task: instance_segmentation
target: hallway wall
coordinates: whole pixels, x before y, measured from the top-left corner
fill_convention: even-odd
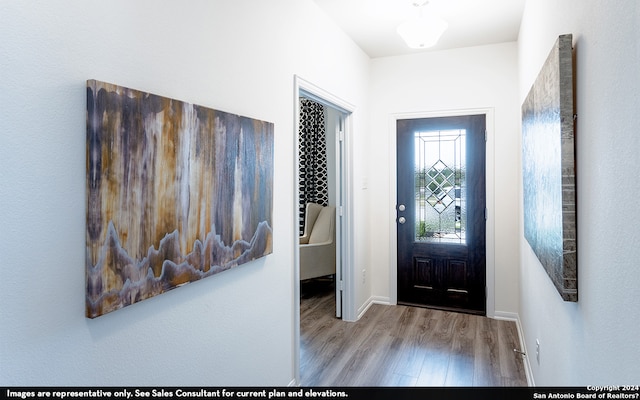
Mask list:
[[[287,385],[294,381],[294,300],[293,261],[296,221],[294,197],[294,77],[295,73],[359,107],[354,114],[354,143],[360,142],[366,122],[369,58],[310,0],[232,1],[78,0],[9,0],[0,2],[0,135],[0,195],[2,275],[0,282],[0,385],[72,386]],[[86,79],[96,79],[274,123],[275,159],[273,227],[273,255],[91,320],[84,318],[85,225]],[[353,174],[358,181],[365,171],[367,154],[354,145]],[[355,191],[356,224],[366,219],[363,194]],[[356,237],[355,261],[366,260],[366,234]]]
[[[520,225],[521,266],[520,277],[520,313],[531,367],[536,385],[543,386],[567,385],[576,386],[607,384],[637,384],[640,376],[640,343],[636,337],[640,326],[640,270],[637,263],[640,258],[640,234],[637,228],[640,218],[637,203],[640,196],[640,182],[637,177],[640,137],[638,133],[640,102],[640,3],[635,0],[529,0],[526,5],[518,43],[519,57],[519,104],[523,101],[559,34],[572,33],[576,58],[576,93],[577,123],[576,134],[578,257],[578,303],[564,302],[559,295],[525,239]],[[540,340],[540,363],[534,356],[536,339]]]

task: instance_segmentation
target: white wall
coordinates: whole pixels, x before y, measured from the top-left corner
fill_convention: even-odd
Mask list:
[[[288,385],[295,376],[293,356],[294,312],[293,256],[295,235],[294,167],[294,73],[359,107],[354,114],[354,143],[361,142],[366,121],[366,96],[368,81],[368,58],[309,0],[129,1],[65,0],[39,1],[6,0],[0,3],[0,135],[0,195],[2,275],[0,294],[0,385]],[[84,318],[85,208],[85,81],[93,78],[275,123],[274,250],[268,257],[91,320]],[[354,145],[353,166],[355,180],[366,171],[366,155]],[[356,239],[356,260],[366,259],[366,235]],[[365,197],[358,191],[355,196],[356,207]],[[366,216],[358,212],[357,223]]]
[[[494,137],[490,139],[488,155],[493,151],[495,171],[487,180],[492,180],[497,192],[487,194],[495,198],[495,310],[487,310],[512,316],[518,311],[518,262],[519,258],[517,234],[518,230],[518,182],[519,108],[517,102],[517,43],[502,44],[435,52],[419,53],[413,55],[373,59],[371,73],[370,188],[371,214],[375,216],[375,233],[372,237],[371,256],[374,281],[372,291],[375,300],[384,301],[391,298],[389,277],[391,264],[395,268],[390,249],[395,240],[390,234],[395,223],[395,200],[391,198],[395,191],[395,178],[390,175],[390,160],[395,160],[389,121],[392,114],[486,108],[493,109],[495,118]]]
[[[521,290],[520,313],[531,367],[536,385],[546,386],[553,385],[638,384],[640,375],[640,342],[637,337],[640,326],[640,270],[637,265],[640,258],[640,213],[637,206],[640,190],[638,171],[640,87],[640,3],[636,0],[529,0],[526,6],[519,38],[519,98],[522,103],[558,35],[572,32],[577,59],[576,80],[577,132],[578,280],[579,302],[573,303],[563,302],[524,238],[521,223],[520,242],[522,254],[520,280]],[[536,337],[541,343],[540,365],[534,358]]]

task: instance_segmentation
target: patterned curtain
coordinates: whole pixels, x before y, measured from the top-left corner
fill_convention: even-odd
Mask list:
[[[305,207],[308,202],[318,203],[324,206],[328,205],[328,184],[324,106],[309,99],[300,99],[299,162],[299,226],[301,236],[304,230]]]

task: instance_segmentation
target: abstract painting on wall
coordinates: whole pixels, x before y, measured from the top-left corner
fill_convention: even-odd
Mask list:
[[[87,83],[87,156],[86,317],[94,318],[197,280],[222,272],[272,253],[273,124],[90,79]]]
[[[572,34],[559,36],[522,106],[524,231],[525,237],[564,301],[578,301],[577,274],[576,181],[575,168],[574,94]]]

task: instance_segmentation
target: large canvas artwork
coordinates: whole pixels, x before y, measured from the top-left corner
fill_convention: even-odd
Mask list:
[[[559,37],[522,106],[523,167],[524,229],[526,239],[563,299],[569,301],[578,301],[577,274],[577,247],[575,171],[573,67],[572,35],[568,34]]]
[[[87,221],[86,244],[86,316],[93,318],[270,254],[272,243],[273,124],[90,79],[87,83]]]

